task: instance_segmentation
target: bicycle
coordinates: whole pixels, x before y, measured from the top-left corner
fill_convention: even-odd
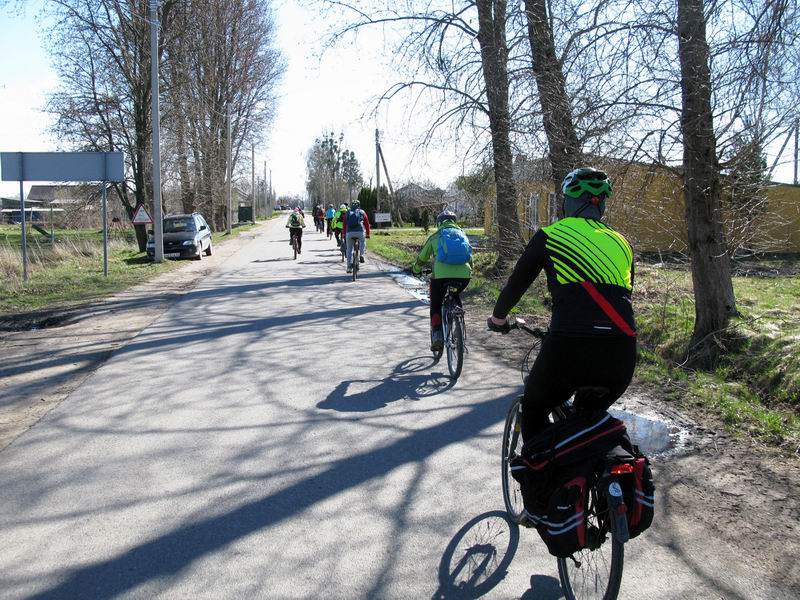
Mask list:
[[[466,344],[466,331],[463,308],[459,305],[458,298],[461,290],[457,284],[448,283],[441,310],[444,343],[442,350],[432,352],[437,363],[445,351],[447,352],[448,369],[450,376],[455,382],[462,372],[464,356],[468,351]],[[422,274],[429,276],[432,270],[424,270]]]
[[[296,260],[299,252],[299,242],[298,237],[297,235],[293,235],[290,233],[292,243],[292,247],[294,252],[294,260]]]
[[[624,514],[615,509],[619,507],[619,486],[611,462],[601,459],[597,463],[584,510],[586,517],[586,547],[570,557],[557,559],[560,584],[567,600],[615,600],[620,590],[624,558],[624,545],[628,538],[627,520]],[[528,527],[533,526],[524,509],[520,484],[511,476],[510,463],[522,452],[521,421],[522,408],[520,395],[512,404],[505,419],[501,457],[503,497],[506,510],[512,520],[518,524]],[[580,405],[580,398],[606,390],[602,388],[580,388],[576,391],[575,400],[569,400],[551,412],[554,423],[577,413],[576,402]],[[510,326],[524,331],[538,340],[522,361],[521,372],[525,383],[532,354],[546,334],[543,330],[528,327],[520,318]],[[610,545],[606,543],[610,536]]]

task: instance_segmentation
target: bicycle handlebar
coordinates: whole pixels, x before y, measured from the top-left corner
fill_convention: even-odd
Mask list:
[[[528,326],[524,320],[519,318],[515,318],[514,321],[509,323],[510,329],[519,329],[526,332],[530,335],[539,339],[543,339],[547,335],[547,331],[543,330],[539,328],[532,328]]]

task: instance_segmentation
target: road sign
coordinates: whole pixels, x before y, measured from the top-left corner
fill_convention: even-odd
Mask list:
[[[143,204],[140,204],[137,208],[131,220],[133,224],[152,224],[153,220]]]
[[[124,180],[124,161],[122,152],[1,152],[0,163],[3,181],[26,181],[91,182],[95,181],[120,182]]]
[[[374,221],[377,225],[377,223],[391,223],[391,213],[374,213]]]

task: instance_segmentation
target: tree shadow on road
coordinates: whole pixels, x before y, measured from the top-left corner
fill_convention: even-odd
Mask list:
[[[30,598],[83,598],[109,599],[129,594],[141,586],[153,581],[174,576],[190,565],[254,533],[278,524],[344,491],[386,476],[387,472],[409,464],[420,463],[449,445],[473,438],[490,427],[497,425],[513,395],[507,395],[471,405],[468,411],[398,439],[388,446],[368,449],[332,462],[322,471],[257,498],[246,500],[239,506],[217,514],[201,515],[170,530],[157,532],[151,539],[139,542],[118,554],[98,562],[79,565],[65,572],[46,589]],[[463,529],[465,533],[486,516],[482,515],[466,525]],[[505,572],[505,563],[502,558],[497,564],[494,572]],[[487,546],[476,548],[475,553],[490,550]],[[496,585],[495,578],[486,577],[492,586]],[[462,534],[452,545],[454,553]],[[513,556],[507,549],[504,555]]]
[[[384,408],[391,402],[402,400],[416,400],[441,393],[453,387],[454,381],[441,372],[423,373],[419,371],[435,365],[431,357],[414,357],[398,364],[386,379],[378,380],[353,379],[341,381],[327,397],[326,399],[317,404],[317,408],[335,410],[342,412],[367,412]]]

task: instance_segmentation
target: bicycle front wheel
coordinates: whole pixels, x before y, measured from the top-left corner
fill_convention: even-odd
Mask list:
[[[453,380],[457,380],[461,373],[463,367],[464,345],[464,325],[463,318],[459,315],[451,315],[448,320],[447,335],[445,342],[447,353],[448,367],[450,375]]]
[[[517,398],[511,406],[506,417],[503,436],[501,461],[503,497],[506,510],[510,518],[517,524],[522,524],[525,520],[524,507],[521,488],[518,482],[511,476],[510,461],[521,454],[523,442],[521,432],[521,399]]]
[[[574,554],[572,558],[558,558],[558,568],[561,585],[567,600],[616,600],[620,589],[624,558],[624,544],[614,539],[609,531],[607,514],[608,510],[605,501],[600,500],[597,488],[593,486],[589,492],[585,514],[587,519],[586,548]]]

